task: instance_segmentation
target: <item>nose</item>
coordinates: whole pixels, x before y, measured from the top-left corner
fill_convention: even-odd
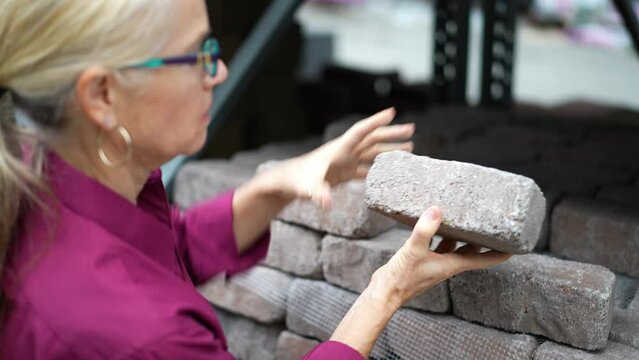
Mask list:
[[[212,77],[207,75],[205,83],[207,90],[211,90],[218,85],[222,84],[227,79],[228,75],[228,69],[226,65],[222,60],[218,60],[217,68],[217,72],[216,76]]]

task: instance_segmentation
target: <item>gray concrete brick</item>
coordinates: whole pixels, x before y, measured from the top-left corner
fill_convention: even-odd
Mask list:
[[[281,324],[269,325],[261,324],[250,319],[226,312],[220,309],[215,309],[224,331],[230,353],[236,358],[240,360],[276,360],[276,348],[278,340],[285,327]]]
[[[444,236],[453,238],[501,251],[518,254],[531,252],[539,238],[545,214],[546,201],[538,186],[530,179],[498,170],[465,163],[438,160],[426,157],[419,157],[403,151],[394,151],[378,155],[366,180],[366,203],[370,208],[409,224],[414,224],[426,209],[432,205],[439,205],[443,212],[443,221],[439,233]]]
[[[329,340],[332,334],[357,298],[357,294],[350,292],[320,281],[296,279],[291,286],[287,304],[286,325],[289,330],[300,335],[317,339],[323,341]],[[375,358],[386,358],[388,347],[383,336],[379,338],[371,354]]]
[[[275,360],[298,360],[300,359],[318,345],[321,343],[316,340],[306,338],[293,333],[289,331],[283,331],[278,340],[275,355]]]
[[[393,352],[403,359],[463,360],[518,360],[531,359],[538,343],[534,336],[508,333],[485,327],[464,321],[451,316],[420,313],[412,310],[402,309],[394,316],[386,330],[389,344]]]
[[[522,143],[513,139],[497,139],[493,136],[485,135],[477,135],[457,142],[443,149],[435,154],[438,159],[459,161],[487,166],[496,166],[504,164],[519,164],[534,160],[540,151],[534,147],[525,145]]]
[[[289,288],[293,280],[291,276],[270,268],[259,266],[229,278],[221,277],[215,278],[198,288],[200,293],[212,304],[229,311],[267,324],[281,322],[285,319],[287,297]]]
[[[594,352],[590,352],[554,343],[550,341],[546,341],[539,347],[534,356],[533,360],[627,360],[639,358],[639,351],[624,345],[612,342],[609,342],[603,350]]]
[[[327,212],[310,201],[302,200],[295,201],[288,206],[279,214],[279,218],[285,221],[297,224],[320,231],[351,238],[370,238],[391,228],[396,222],[368,209],[364,203],[365,191],[363,181],[351,181],[337,186],[332,191],[332,208]]]
[[[455,315],[464,319],[507,330],[545,336],[550,339],[577,347],[590,350],[599,349],[605,346],[612,320],[614,274],[601,266],[573,262],[536,254],[530,254],[514,257],[502,264],[488,269],[471,271],[457,275],[450,280],[451,296]]]
[[[232,163],[226,160],[218,159],[220,160],[207,160],[191,162],[184,165],[176,177],[174,197],[175,202],[180,208],[185,209],[198,202],[219,194],[230,189],[235,188],[251,179],[255,171],[251,168]]]
[[[328,282],[355,292],[362,292],[367,286],[373,273],[380,267],[385,264],[410,236],[411,232],[403,229],[392,229],[369,240],[351,240],[334,236],[326,236],[322,242],[322,259],[325,277]],[[421,294],[406,304],[407,307],[434,312],[447,312],[450,308],[450,299],[447,282],[445,281]]]
[[[271,223],[271,237],[268,254],[264,262],[265,265],[302,277],[314,279],[322,279],[321,246],[322,234],[302,227],[276,220]]]
[[[616,272],[632,276],[639,277],[639,212],[619,205],[583,198],[571,198],[563,201],[555,208],[552,215],[550,248],[553,253],[573,260],[602,265],[607,267]]]
[[[615,308],[613,311],[613,319],[609,339],[612,341],[626,345],[639,350],[639,312]]]

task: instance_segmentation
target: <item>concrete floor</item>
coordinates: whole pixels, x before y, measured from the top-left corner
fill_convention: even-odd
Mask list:
[[[371,0],[356,4],[328,4],[307,3],[296,14],[306,33],[328,33],[334,35],[334,49],[335,61],[340,64],[370,70],[397,70],[405,81],[410,83],[427,80],[431,77],[433,13],[430,3],[422,0]],[[520,20],[518,27],[514,87],[516,100],[551,105],[575,99],[614,105],[639,110],[639,56],[630,49],[606,49],[584,46],[569,41],[558,31],[539,30]],[[479,50],[483,18],[480,12],[476,11],[472,14],[472,46],[470,64],[468,97],[472,103],[477,101],[479,84]]]

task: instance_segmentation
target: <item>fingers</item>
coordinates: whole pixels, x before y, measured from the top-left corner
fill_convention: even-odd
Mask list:
[[[439,228],[442,218],[441,210],[435,206],[430,207],[422,214],[414,228],[413,232],[407,242],[407,245],[412,248],[417,250],[422,249],[426,251],[430,249],[430,244],[433,237]]]
[[[395,108],[390,108],[377,113],[366,119],[359,121],[348,130],[346,132],[343,136],[347,144],[350,148],[354,149],[371,133],[376,129],[382,126],[388,125],[394,118],[396,114]]]
[[[402,150],[412,152],[415,144],[411,141],[403,143],[399,144],[377,144],[365,150],[361,157],[361,161],[364,162],[372,163],[375,158],[381,153],[396,150]]]
[[[405,124],[401,125],[395,125],[380,127],[376,129],[367,136],[359,143],[355,149],[355,152],[364,152],[377,144],[384,143],[390,143],[404,141],[412,137],[415,131],[415,124]]]

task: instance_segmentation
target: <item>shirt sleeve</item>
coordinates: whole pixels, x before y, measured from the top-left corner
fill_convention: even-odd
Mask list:
[[[352,348],[342,343],[335,341],[326,341],[317,346],[302,358],[301,360],[331,360],[335,359],[346,360],[365,360],[365,358],[358,352]]]
[[[173,226],[178,240],[178,247],[185,266],[194,283],[198,285],[221,273],[229,275],[246,270],[261,261],[267,254],[270,238],[270,231],[267,229],[251,248],[240,254],[238,250],[233,228],[233,204],[234,189],[216,197],[197,204],[187,210],[182,214],[179,209],[174,207],[171,213]]]

